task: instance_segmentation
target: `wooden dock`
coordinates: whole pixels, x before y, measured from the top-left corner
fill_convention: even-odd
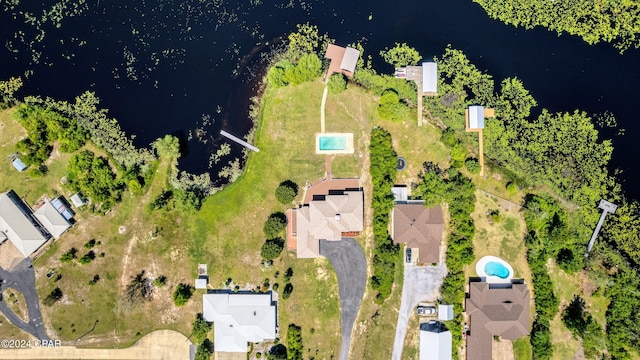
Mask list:
[[[221,130],[220,133],[223,136],[235,142],[256,152],[259,152],[259,149],[256,147],[239,138],[235,136],[230,134],[223,130]]]

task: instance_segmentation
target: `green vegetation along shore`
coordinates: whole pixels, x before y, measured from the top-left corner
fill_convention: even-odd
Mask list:
[[[615,47],[623,51],[627,49],[640,47],[640,29],[638,25],[640,21],[640,5],[636,0],[626,1],[584,1],[580,0],[564,1],[524,0],[473,0],[483,7],[491,17],[512,25],[530,28],[537,26],[542,26],[559,33],[567,33],[580,36],[589,44],[604,42],[612,43]]]
[[[365,251],[370,279],[352,333],[350,358],[390,359],[403,281],[402,258],[387,236],[390,184],[408,184],[430,204],[446,204],[449,273],[441,297],[454,305],[459,314],[474,260],[492,248],[511,262],[535,294],[531,338],[513,342],[518,358],[567,360],[581,349],[590,356],[632,360],[640,350],[636,320],[640,318],[638,283],[640,216],[638,203],[626,199],[607,168],[612,151],[610,140],[602,141],[590,117],[582,112],[529,114],[536,102],[518,78],[503,79],[497,88],[492,77],[473,66],[462,52],[448,47],[438,61],[440,72],[438,96],[424,98],[425,126],[416,124],[416,84],[375,72],[359,44],[352,44],[363,52],[353,79],[333,78],[325,109],[327,130],[354,133],[354,154],[333,156],[334,177],[361,177],[365,193],[365,229],[356,240]],[[282,344],[252,344],[249,357],[263,356],[273,345],[291,348],[291,358],[337,358],[340,347],[340,307],[336,275],[327,259],[297,259],[294,252],[281,250],[282,225],[268,222],[301,201],[301,191],[292,199],[276,191],[282,183],[294,183],[300,188],[324,176],[326,158],[315,153],[312,140],[320,128],[319,109],[323,92],[321,55],[329,39],[307,23],[290,36],[287,50],[274,58],[258,107],[254,143],[262,151],[249,154],[243,174],[217,193],[205,180],[179,176],[175,164],[180,151],[175,138],[165,137],[153,143],[154,150],[136,149],[100,108],[93,93],[84,94],[73,104],[33,98],[18,103],[7,85],[2,100],[10,108],[1,112],[0,155],[4,158],[20,150],[40,172],[0,172],[1,192],[13,188],[34,204],[42,194],[67,196],[79,188],[99,201],[79,211],[77,224],[34,262],[45,323],[50,336],[71,343],[95,324],[80,346],[126,346],[152,330],[168,328],[197,336],[200,357],[207,358],[211,332],[199,319],[201,290],[191,289],[198,262],[208,264],[212,287],[261,292],[271,289],[281,295],[278,310]],[[477,135],[464,132],[464,109],[472,103],[494,108],[497,116],[486,121],[485,136],[487,165],[484,176],[478,173]],[[620,204],[619,214],[611,215],[588,260],[583,255],[590,233],[598,218],[597,201],[602,197]],[[404,43],[397,50],[385,50],[387,60],[397,65],[410,65],[421,59]],[[408,329],[404,354],[416,355],[418,328]],[[457,345],[462,342],[460,316],[449,324]],[[406,169],[395,173],[391,164],[397,154],[407,161]],[[113,203],[101,207],[103,193],[118,194]],[[16,336],[15,328],[2,326],[0,335]],[[264,244],[278,242],[279,248],[263,252]],[[102,181],[115,187],[98,187],[92,179]],[[67,140],[67,153],[55,150]],[[455,346],[454,357],[464,350]],[[417,324],[415,313],[408,324]]]

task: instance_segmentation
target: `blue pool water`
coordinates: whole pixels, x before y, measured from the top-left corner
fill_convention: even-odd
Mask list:
[[[488,262],[487,264],[486,262],[484,269],[487,275],[492,276],[496,276],[502,279],[509,277],[509,269],[507,268],[502,264],[498,262]]]
[[[347,140],[346,136],[319,136],[319,150],[343,150],[346,148]]]

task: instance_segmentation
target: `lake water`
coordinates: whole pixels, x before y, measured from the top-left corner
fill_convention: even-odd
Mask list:
[[[640,192],[630,185],[640,180],[640,171],[633,167],[631,155],[640,150],[640,145],[635,139],[640,133],[635,114],[636,84],[640,77],[640,51],[634,50],[621,55],[610,45],[589,46],[577,37],[556,35],[543,29],[524,31],[489,19],[479,5],[467,0],[431,1],[411,1],[392,7],[389,2],[321,0],[262,1],[187,0],[95,1],[77,7],[76,16],[66,16],[60,21],[36,21],[36,25],[26,24],[20,11],[42,14],[42,4],[24,0],[22,5],[0,12],[0,42],[5,45],[0,51],[0,79],[32,72],[21,94],[39,94],[68,100],[88,89],[95,91],[126,132],[135,135],[137,145],[144,146],[168,132],[188,140],[188,153],[180,162],[181,168],[197,173],[210,170],[215,177],[219,167],[238,155],[240,147],[232,144],[233,153],[217,164],[210,163],[209,157],[224,141],[218,134],[221,128],[237,136],[245,135],[252,126],[247,116],[250,96],[255,94],[260,71],[259,58],[277,38],[292,31],[297,23],[312,22],[342,45],[362,40],[367,53],[374,55],[374,66],[380,71],[393,71],[377,57],[379,50],[403,41],[414,47],[426,58],[441,54],[448,43],[464,51],[474,64],[494,76],[497,81],[510,76],[520,77],[542,107],[555,111],[584,110],[591,114],[611,111],[626,130],[626,136],[615,138],[614,167],[622,169],[626,192],[639,199]],[[48,9],[55,2],[44,1]],[[65,13],[73,13],[69,4]]]

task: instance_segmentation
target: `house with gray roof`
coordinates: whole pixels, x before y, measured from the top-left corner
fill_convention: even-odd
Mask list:
[[[349,190],[332,190],[326,195],[319,195],[302,207],[295,209],[297,246],[297,258],[314,258],[320,256],[319,244],[320,240],[337,241],[341,240],[343,236],[349,235],[354,236],[363,230],[364,218],[364,200],[363,193],[359,188]]]
[[[276,304],[272,299],[272,293],[246,293],[214,292],[203,295],[203,320],[214,323],[214,347],[216,352],[229,353],[246,353],[248,349],[248,342],[257,343],[267,340],[274,340],[277,335],[277,313]]]
[[[44,204],[34,211],[33,215],[46,229],[55,239],[59,238],[63,233],[69,229],[71,225],[69,222],[50,201],[45,201]]]
[[[494,284],[472,279],[469,284],[469,293],[465,301],[465,310],[469,320],[469,333],[467,337],[467,354],[473,354],[472,359],[477,360],[492,360],[493,337],[498,336],[506,340],[514,340],[529,334],[531,329],[530,320],[530,293],[523,280],[514,280],[509,284]]]
[[[0,239],[9,240],[26,258],[30,255],[44,244],[51,236],[36,220],[32,215],[32,211],[18,196],[13,190],[0,194]]]
[[[436,321],[430,321],[425,323],[420,323],[420,337],[419,360],[452,360],[452,334],[443,323]]]

